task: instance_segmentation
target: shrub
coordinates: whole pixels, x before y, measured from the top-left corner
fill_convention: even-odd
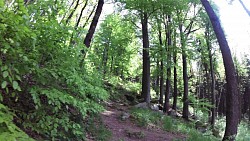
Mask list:
[[[46,139],[53,140],[85,140],[85,126],[84,120],[88,114],[98,113],[104,109],[99,103],[108,98],[108,93],[104,90],[103,85],[98,73],[90,66],[83,63],[81,51],[84,46],[81,42],[76,39],[74,44],[70,43],[72,27],[63,24],[59,24],[55,17],[51,18],[53,14],[45,8],[50,4],[46,1],[32,5],[29,5],[27,10],[23,5],[22,1],[18,1],[9,8],[0,8],[0,69],[0,80],[3,102],[14,110],[16,115],[21,119],[16,121],[22,128],[30,128],[32,131]],[[40,6],[45,7],[44,12],[47,14],[41,15]]]

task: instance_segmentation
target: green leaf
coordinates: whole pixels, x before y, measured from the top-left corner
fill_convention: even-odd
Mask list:
[[[12,85],[13,85],[14,90],[18,89],[19,87],[18,83],[16,82],[18,81],[13,81]]]
[[[2,94],[0,92],[0,102],[4,101],[3,100]]]
[[[18,86],[17,90],[20,91],[21,91],[21,88]]]
[[[21,77],[18,75],[16,75],[17,80],[21,81]]]
[[[8,69],[8,67],[6,65],[2,67],[1,70],[2,71],[4,71]]]
[[[0,1],[0,8],[3,8],[4,6],[4,1]]]
[[[5,82],[2,82],[1,87],[2,89],[6,88],[7,84],[7,81],[3,81]]]
[[[3,77],[6,78],[8,75],[9,77],[9,75],[8,71],[4,71],[3,73]]]

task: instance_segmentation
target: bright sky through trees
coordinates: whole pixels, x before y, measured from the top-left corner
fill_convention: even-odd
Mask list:
[[[245,53],[250,55],[250,18],[244,10],[242,6],[239,2],[240,1],[236,0],[230,5],[224,0],[214,0],[214,1],[217,5],[219,7],[220,17],[223,26],[229,42],[229,44],[233,53],[236,53],[237,56],[241,56]],[[246,0],[242,1],[246,4],[247,8],[250,8],[250,1]]]
[[[225,0],[214,0],[219,9],[220,14],[220,18],[228,40],[232,51],[235,54],[240,57],[246,53],[246,54],[250,54],[250,18],[244,10],[238,0],[235,0],[231,5]],[[104,19],[105,16],[112,13],[113,11],[113,4],[111,3],[106,3],[108,4],[104,4],[104,12],[101,19]],[[243,0],[243,1],[247,7],[248,8],[250,9],[250,2],[247,0]]]

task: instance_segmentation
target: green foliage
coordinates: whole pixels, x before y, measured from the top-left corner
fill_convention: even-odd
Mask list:
[[[194,128],[194,123],[190,122],[184,122],[184,121],[179,119],[175,119],[169,116],[162,115],[161,113],[145,109],[143,109],[133,108],[131,111],[132,116],[135,117],[136,122],[141,126],[146,126],[150,124],[154,124],[161,127],[165,130],[169,132],[177,132],[185,134],[187,134],[187,140],[190,141],[201,141],[199,140],[211,141],[220,140],[209,134],[203,134]]]
[[[15,125],[12,120],[13,120],[13,113],[10,112],[8,108],[0,103],[0,140],[3,141],[11,141],[15,140],[24,141],[33,141],[33,139],[31,138]]]
[[[174,120],[170,117],[169,116],[165,116],[163,120],[163,129],[167,131],[173,131],[175,127],[175,124],[176,126],[175,120]]]
[[[243,120],[241,120],[241,122],[238,127],[238,133],[236,137],[236,140],[239,141],[248,141],[250,138],[250,133],[249,135],[250,131],[249,133],[250,130],[249,121]],[[225,128],[226,124],[226,120],[225,117],[219,117],[215,125],[216,125],[216,128],[219,129],[219,130],[221,137],[224,133]]]
[[[95,140],[102,141],[107,141],[111,138],[112,134],[111,131],[108,130],[102,122],[100,115],[94,114],[93,114],[88,117],[89,118],[86,129],[89,133],[91,133],[92,136],[95,137]]]
[[[250,128],[249,124],[244,121],[242,121],[239,126],[238,129],[238,133],[236,139],[238,141],[246,141],[250,140],[250,134],[249,130],[250,132]]]
[[[196,130],[193,129],[188,132],[189,137],[188,135],[188,141],[202,141],[200,140],[205,141],[217,141],[215,140],[219,141],[219,139],[214,138],[216,137],[210,136],[205,136],[201,134],[203,133],[201,133]]]
[[[162,114],[158,112],[152,111],[147,109],[137,108],[133,108],[132,110],[131,108],[131,113],[133,116],[134,118],[135,116],[136,122],[137,122],[139,126],[146,126],[150,124],[156,124],[161,120],[162,116]]]
[[[105,20],[101,25],[101,27],[94,42],[94,44],[92,50],[91,50],[93,53],[91,57],[92,60],[98,68],[104,75],[108,75],[108,76],[112,75],[119,76],[122,78],[127,78],[134,74],[133,73],[134,69],[138,67],[134,65],[136,64],[132,64],[132,60],[137,58],[137,48],[136,43],[134,39],[135,38],[134,31],[132,24],[124,19],[119,15],[115,15],[111,14],[113,15],[108,15],[105,19]]]
[[[108,98],[108,93],[104,90],[101,78],[95,69],[91,66],[86,64],[82,64],[82,56],[81,52],[83,45],[79,40],[75,39],[76,44],[70,44],[70,38],[73,27],[67,26],[59,23],[56,19],[55,9],[59,9],[64,4],[62,3],[52,6],[51,1],[46,1],[29,5],[27,9],[23,7],[23,1],[16,6],[24,8],[18,10],[18,14],[14,11],[16,4],[12,8],[0,9],[0,59],[0,78],[1,90],[5,95],[4,99],[9,100],[9,104],[13,103],[11,97],[15,96],[17,104],[11,107],[18,115],[22,117],[18,122],[22,128],[29,128],[34,132],[49,140],[85,140],[85,119],[88,114],[98,113],[104,109],[99,103]]]

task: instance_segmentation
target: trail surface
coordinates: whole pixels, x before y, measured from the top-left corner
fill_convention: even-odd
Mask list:
[[[185,135],[183,135],[179,133],[172,133],[164,131],[158,127],[153,125],[150,125],[146,127],[139,127],[135,122],[133,116],[129,115],[128,105],[122,103],[114,102],[110,102],[108,103],[107,104],[106,111],[104,111],[101,115],[103,121],[105,125],[112,133],[112,137],[109,141],[170,141],[177,140],[182,141],[180,140],[185,140]]]

